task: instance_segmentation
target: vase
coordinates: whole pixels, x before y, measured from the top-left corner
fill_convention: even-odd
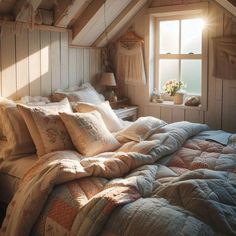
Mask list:
[[[173,100],[174,104],[183,104],[183,102],[184,94],[182,93],[178,93],[178,92],[173,96]]]

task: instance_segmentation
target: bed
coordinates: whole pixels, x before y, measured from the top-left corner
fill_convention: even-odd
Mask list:
[[[36,135],[33,125],[32,117],[41,124],[37,134],[36,148],[38,158],[33,155],[31,161],[20,175],[21,179],[9,204],[1,230],[1,235],[143,235],[236,235],[236,136],[220,131],[210,131],[207,125],[187,122],[179,122],[170,124],[153,117],[144,117],[140,118],[128,126],[117,129],[118,125],[107,118],[107,102],[102,105],[96,105],[80,104],[79,113],[59,112],[59,115],[52,114],[48,115],[43,109],[21,106],[17,107],[25,120],[32,138]],[[30,159],[29,155],[12,160],[5,159],[0,166],[0,171],[9,174],[18,161]],[[45,127],[50,123],[49,142],[45,134]],[[73,148],[69,148],[71,144],[67,139],[66,128],[73,144]],[[59,142],[58,137],[64,142]]]

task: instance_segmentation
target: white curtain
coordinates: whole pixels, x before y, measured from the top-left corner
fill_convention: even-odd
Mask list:
[[[119,80],[124,80],[126,84],[139,85],[147,84],[146,83],[146,78],[145,74],[143,57],[141,41],[140,43],[136,43],[131,46],[132,45],[125,45],[120,42],[118,44],[117,57],[116,70]]]

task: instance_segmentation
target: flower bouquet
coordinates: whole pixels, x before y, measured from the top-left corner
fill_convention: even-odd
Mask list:
[[[166,92],[171,96],[174,96],[183,86],[184,88],[184,83],[180,81],[178,82],[175,80],[170,80],[166,82],[163,88],[165,91]]]

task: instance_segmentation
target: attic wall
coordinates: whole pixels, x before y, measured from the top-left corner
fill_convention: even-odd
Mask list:
[[[236,17],[233,17],[226,11],[212,1],[209,1],[209,19],[210,27],[208,33],[209,37],[208,60],[208,96],[207,111],[204,111],[198,108],[185,107],[181,106],[168,106],[150,103],[149,86],[152,82],[152,80],[149,76],[148,65],[149,56],[148,48],[149,34],[148,30],[149,22],[149,18],[148,14],[144,14],[137,18],[133,25],[135,32],[145,40],[144,49],[146,72],[148,79],[148,84],[145,86],[141,86],[123,85],[123,90],[126,96],[128,96],[133,104],[139,105],[140,116],[151,115],[162,119],[168,122],[174,122],[182,120],[188,120],[186,121],[207,123],[212,129],[222,129],[232,131],[236,131],[236,126],[235,122],[236,118],[236,81],[230,81],[218,79],[212,76],[213,64],[213,54],[211,38],[213,37],[231,35],[236,35]],[[165,1],[157,0],[152,2],[151,7],[155,7],[167,5],[175,5],[199,2],[201,2],[196,0],[185,0]]]
[[[31,31],[24,29],[16,33],[13,33],[11,28],[3,27],[1,28],[0,47],[0,95],[6,97],[16,100],[23,96],[28,95],[34,96],[38,95],[47,96],[57,89],[64,88],[92,80],[96,79],[101,70],[100,49],[84,48],[70,48],[68,42],[68,33],[52,32],[35,30]]]

